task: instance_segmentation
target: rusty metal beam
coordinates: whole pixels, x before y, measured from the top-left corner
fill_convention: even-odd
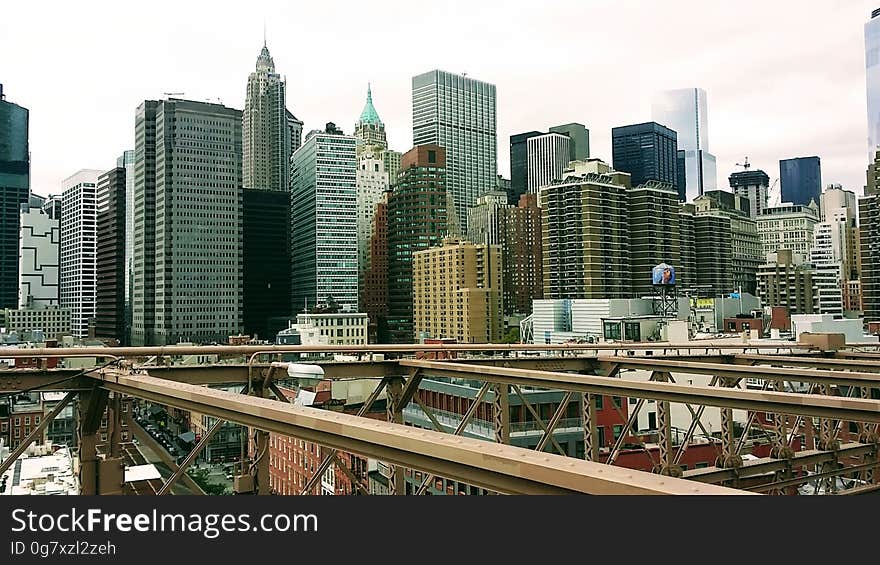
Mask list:
[[[425,369],[426,375],[477,380],[486,382],[516,384],[551,389],[661,400],[684,403],[770,412],[776,412],[868,422],[880,422],[880,401],[838,397],[829,397],[782,392],[768,392],[655,382],[641,382],[586,375],[467,365],[421,360],[401,360],[400,365]]]
[[[161,444],[160,444],[132,418],[128,418],[129,429],[134,437],[141,443],[149,447],[151,451],[157,454],[164,463],[170,468],[172,472],[176,471],[178,467],[176,462]],[[184,473],[180,479],[193,494],[200,495],[205,495],[205,493],[198,484],[189,475]]]
[[[843,359],[806,356],[785,356],[750,354],[733,354],[732,359],[734,363],[747,365],[756,364],[771,364],[784,367],[801,367],[817,369],[827,369],[841,371],[850,371],[880,373],[880,366],[871,365],[856,359]]]
[[[170,477],[166,481],[156,495],[164,495],[168,493],[177,481],[186,471],[192,463],[203,450],[225,422],[224,420],[217,420],[208,431],[200,440]]]
[[[709,485],[698,485],[692,482],[560,456],[431,431],[362,418],[346,414],[293,405],[264,398],[251,397],[139,375],[130,375],[114,370],[104,372],[100,384],[108,389],[187,410],[192,410],[267,431],[293,436],[337,449],[345,450],[504,493],[521,494],[583,493],[612,494],[746,494],[742,491]]]
[[[721,377],[767,379],[781,379],[786,381],[855,386],[880,386],[880,374],[867,372],[832,371],[813,369],[753,366],[749,365],[732,365],[661,359],[626,357],[600,357],[600,361],[618,363],[623,369],[662,370],[678,373],[717,375]]]

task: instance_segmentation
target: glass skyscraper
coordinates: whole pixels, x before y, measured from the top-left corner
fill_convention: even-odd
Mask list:
[[[318,304],[326,305],[330,298],[345,311],[358,312],[357,184],[356,137],[344,135],[333,123],[328,123],[324,131],[311,131],[302,146],[291,156],[291,239],[292,261],[292,312],[296,313],[313,308]]]
[[[820,201],[821,187],[821,170],[819,157],[811,156],[780,160],[780,187],[782,202],[799,205],[807,205],[814,199],[818,205]]]
[[[675,131],[654,122],[643,123],[612,128],[612,163],[615,170],[630,173],[632,186],[636,187],[650,180],[667,183],[678,191],[677,166],[677,135]]]
[[[28,137],[29,133],[29,110],[5,100],[2,83],[0,85],[0,314],[4,308],[16,308],[18,304],[20,205],[28,202],[30,188],[30,167]]]
[[[864,24],[865,46],[866,85],[868,136],[868,160],[869,164],[874,162],[875,153],[880,143],[880,8],[873,10],[870,20]]]
[[[684,152],[685,199],[689,202],[707,191],[715,190],[717,186],[715,157],[709,152],[708,133],[708,116],[706,92],[699,88],[686,88],[660,92],[655,95],[652,105],[652,120],[677,132],[677,149]]]
[[[436,70],[412,77],[413,130],[413,146],[436,144],[446,149],[447,189],[453,197],[461,231],[465,234],[468,209],[475,205],[478,196],[496,189],[497,167],[496,108],[496,89],[494,85],[463,76]]]

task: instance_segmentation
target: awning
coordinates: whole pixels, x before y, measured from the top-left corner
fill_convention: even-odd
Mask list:
[[[191,443],[195,442],[196,437],[194,432],[188,431],[178,435],[178,439],[179,439],[185,443]]]

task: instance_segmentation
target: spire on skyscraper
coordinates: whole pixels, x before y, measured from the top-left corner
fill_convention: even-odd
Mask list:
[[[365,123],[377,125],[383,125],[373,104],[371,90],[371,85],[368,83],[367,99],[359,120],[360,123]]]
[[[258,57],[256,67],[257,72],[263,72],[274,73],[275,69],[274,62],[267,47],[265,35],[265,30],[264,32],[264,44]]]

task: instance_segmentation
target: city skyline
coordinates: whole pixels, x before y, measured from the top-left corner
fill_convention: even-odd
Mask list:
[[[305,122],[304,131],[321,128],[329,120],[341,125],[354,123],[362,106],[364,86],[370,81],[377,104],[381,106],[393,150],[404,151],[411,147],[410,78],[436,68],[495,84],[498,92],[498,172],[509,176],[507,141],[510,134],[577,120],[591,129],[591,154],[610,161],[611,127],[650,120],[650,101],[655,90],[696,86],[707,90],[712,151],[717,157],[719,180],[727,177],[745,157],[776,179],[779,159],[813,155],[822,157],[823,184],[838,183],[860,194],[864,185],[865,107],[865,58],[863,28],[875,6],[873,2],[781,2],[769,5],[747,2],[740,12],[752,14],[759,5],[760,17],[738,18],[727,8],[701,8],[699,21],[687,13],[697,3],[680,1],[656,6],[633,2],[613,7],[608,2],[559,3],[545,9],[500,10],[500,4],[489,2],[474,6],[462,3],[421,7],[426,20],[446,30],[451,48],[425,55],[399,48],[424,31],[396,25],[407,15],[399,3],[355,6],[333,21],[332,36],[339,45],[323,58],[301,57],[303,46],[318,39],[329,29],[318,8],[262,4],[244,14],[221,9],[200,15],[206,24],[189,30],[187,16],[159,28],[150,24],[150,15],[128,20],[100,7],[60,6],[55,20],[34,31],[11,25],[36,16],[29,6],[14,6],[0,28],[0,46],[11,53],[25,45],[29,57],[5,61],[3,81],[8,100],[31,110],[32,188],[38,194],[58,193],[61,179],[84,167],[113,168],[113,156],[132,146],[133,112],[141,100],[160,98],[164,92],[185,92],[184,98],[218,100],[233,108],[244,108],[244,78],[252,71],[254,54],[262,44],[263,17],[271,12],[267,42],[288,83],[288,109]],[[662,10],[666,37],[684,37],[701,48],[687,51],[670,42],[668,53],[639,39],[614,48],[614,58],[584,49],[623,34],[644,38]],[[84,18],[108,32],[76,41],[61,50],[48,48],[65,27]],[[364,18],[378,23],[368,31],[376,49],[399,55],[367,66],[346,55],[356,53],[364,32]],[[596,25],[588,41],[568,32],[590,21],[627,22],[628,28]],[[122,79],[115,89],[100,89],[96,80],[106,68],[116,68]],[[592,85],[598,76],[608,85],[628,85],[603,89],[571,88],[573,80]],[[65,105],[58,104],[56,84],[75,85],[65,89]],[[197,7],[175,6],[183,17]],[[113,14],[113,26],[100,25]],[[293,21],[297,34],[284,26]],[[38,76],[33,68],[50,70]],[[565,56],[580,51],[587,56]]]

